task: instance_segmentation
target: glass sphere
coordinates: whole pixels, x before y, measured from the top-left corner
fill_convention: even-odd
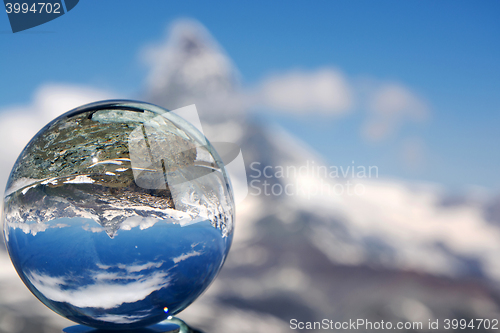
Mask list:
[[[220,157],[201,132],[181,117],[151,104],[129,101],[104,101],[83,106],[58,117],[43,128],[24,149],[12,169],[4,198],[3,215],[5,241],[12,261],[20,277],[36,297],[52,310],[74,322],[102,329],[113,329],[142,327],[159,322],[187,307],[210,285],[223,265],[232,241],[234,217],[234,200],[229,180]]]

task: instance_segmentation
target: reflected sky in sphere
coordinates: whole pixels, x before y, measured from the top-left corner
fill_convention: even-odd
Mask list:
[[[9,231],[9,251],[26,284],[45,304],[67,318],[91,326],[100,326],[100,321],[119,324],[128,324],[138,322],[149,325],[165,318],[165,306],[170,314],[175,313],[195,300],[216,275],[223,261],[227,244],[218,231],[205,221],[183,227],[167,221],[158,221],[145,229],[138,225],[128,230],[119,230],[114,238],[109,237],[101,226],[92,220],[77,218],[61,218],[46,223],[44,231],[29,232],[18,225],[11,225]]]
[[[7,248],[16,269],[27,287],[48,307],[70,320],[97,328],[131,328],[151,325],[181,311],[195,300],[211,283],[223,265],[232,241],[234,206],[231,187],[220,158],[202,134],[181,118],[149,104],[114,101],[89,105],[69,112],[50,123],[36,135],[24,150],[12,170],[4,200],[4,231]]]

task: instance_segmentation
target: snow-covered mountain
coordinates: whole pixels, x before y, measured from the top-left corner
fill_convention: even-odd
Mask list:
[[[426,325],[428,320],[443,319],[498,318],[500,305],[498,287],[500,280],[500,230],[498,222],[498,200],[449,200],[443,187],[431,184],[405,182],[378,178],[378,174],[359,174],[360,168],[339,171],[327,165],[313,149],[282,129],[258,121],[245,111],[248,101],[238,84],[238,75],[232,63],[205,29],[195,22],[184,21],[177,24],[164,45],[150,50],[149,55],[152,65],[145,99],[171,109],[195,103],[200,114],[204,132],[211,141],[233,142],[241,146],[248,177],[249,195],[237,208],[235,236],[232,249],[221,274],[205,295],[178,316],[207,332],[290,332],[290,320],[307,321],[320,321],[325,318],[337,321],[362,318],[373,321],[421,321]],[[10,318],[36,316],[52,318],[49,310],[23,310],[19,304],[38,302],[33,298],[12,299],[12,290],[19,290],[20,281],[12,282],[16,277],[11,270],[0,272],[0,299]],[[48,325],[58,326],[62,321],[52,320]],[[6,261],[6,253],[1,253],[0,259]],[[0,318],[0,332],[5,330]],[[27,325],[36,319],[24,320]]]
[[[227,106],[243,105],[243,97],[236,103],[241,90],[237,84],[237,73],[232,64],[204,28],[193,22],[183,21],[172,29],[172,33],[163,49],[157,49],[155,55],[160,58],[152,70],[149,89],[153,101],[166,107],[175,107],[196,101],[205,128],[218,127],[217,131],[206,136],[222,136],[221,132],[238,132],[231,135],[232,141],[241,145],[246,164],[251,196],[261,191],[261,195],[248,200],[272,201],[275,206],[285,206],[289,203],[294,207],[295,215],[306,212],[323,220],[335,220],[339,222],[319,226],[311,240],[336,264],[373,265],[395,269],[414,270],[436,275],[459,276],[480,275],[492,280],[500,280],[500,260],[494,260],[500,249],[500,229],[485,218],[484,205],[468,201],[453,205],[445,205],[445,189],[437,185],[413,183],[378,178],[378,170],[367,170],[363,167],[351,165],[333,175],[334,169],[326,165],[321,156],[284,130],[257,122],[249,115],[243,116],[240,108],[231,109]],[[241,216],[241,220],[256,219],[249,216]],[[263,181],[269,183],[266,195]],[[493,216],[495,209],[490,207],[488,213]],[[230,99],[234,104],[226,103]]]
[[[237,209],[236,237],[227,263],[214,286],[201,301],[185,311],[184,318],[212,332],[224,327],[223,332],[236,330],[237,322],[243,322],[249,328],[238,332],[289,331],[289,320],[294,319],[301,321],[320,321],[325,318],[341,321],[363,317],[372,321],[421,321],[426,323],[429,319],[494,317],[498,315],[497,289],[498,281],[497,260],[499,231],[497,226],[487,221],[482,203],[466,201],[454,205],[445,204],[447,198],[443,189],[438,186],[387,180],[351,180],[353,184],[362,184],[365,190],[362,195],[311,194],[314,184],[345,184],[346,179],[325,179],[303,175],[287,178],[265,178],[263,173],[266,166],[304,166],[309,161],[320,163],[321,159],[288,135],[257,125],[248,126],[242,150],[256,159],[245,159],[251,163],[260,162],[261,178],[248,178],[261,186],[265,180],[271,185],[280,184],[276,188],[302,185],[305,192],[278,196],[270,195],[250,196]],[[201,315],[214,308],[214,304],[218,304],[217,313],[231,312],[230,324],[223,318],[217,320]],[[256,322],[261,315],[264,319],[263,327],[257,329]],[[232,313],[238,309],[239,317]]]
[[[485,217],[494,215],[495,204],[486,209],[482,202],[468,200],[448,205],[445,188],[432,184],[408,183],[366,175],[362,177],[349,171],[347,177],[332,175],[331,170],[314,150],[283,130],[257,121],[250,115],[239,112],[246,102],[237,83],[237,75],[230,61],[203,28],[187,21],[175,27],[164,49],[163,71],[155,70],[156,80],[150,81],[155,102],[167,107],[192,101],[196,103],[205,128],[216,127],[214,133],[233,132],[231,139],[241,146],[248,174],[249,195],[237,209],[235,241],[227,263],[220,276],[204,297],[180,316],[209,331],[240,332],[289,331],[289,319],[311,321],[326,318],[341,320],[363,317],[375,320],[426,320],[434,318],[489,317],[498,312],[496,285],[500,280],[500,228]],[[236,106],[234,115],[226,105]],[[220,102],[228,98],[232,103]]]

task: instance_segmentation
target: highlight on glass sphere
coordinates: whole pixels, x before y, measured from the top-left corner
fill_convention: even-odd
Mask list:
[[[72,321],[92,327],[104,329],[137,328],[157,323],[181,311],[194,301],[212,282],[223,265],[232,241],[234,217],[234,201],[230,183],[220,157],[201,132],[182,118],[155,105],[131,101],[105,101],[86,105],[68,112],[49,123],[25,147],[12,169],[4,197],[3,217],[5,242],[14,266],[23,281],[36,297],[52,310]]]

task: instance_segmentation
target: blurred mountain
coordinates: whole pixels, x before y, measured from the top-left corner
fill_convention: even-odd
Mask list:
[[[243,113],[243,101],[238,81],[239,76],[233,64],[220,47],[205,28],[195,21],[182,20],[173,25],[166,41],[158,46],[149,48],[145,53],[150,66],[150,73],[147,80],[147,86],[146,99],[151,102],[171,110],[195,103],[199,110],[203,110],[199,115],[204,125],[209,125],[225,123],[231,120],[241,120]]]
[[[234,243],[227,262],[218,279],[204,296],[180,315],[189,322],[209,332],[289,332],[289,321],[294,318],[300,321],[320,321],[325,318],[341,321],[360,318],[376,321],[423,321],[426,325],[429,319],[494,318],[498,313],[498,300],[497,284],[500,279],[500,262],[496,256],[500,251],[500,230],[485,217],[494,215],[495,209],[473,200],[463,200],[451,205],[444,204],[448,199],[445,189],[437,185],[408,183],[371,177],[346,177],[331,175],[331,169],[314,150],[283,130],[258,121],[251,114],[240,112],[246,106],[234,67],[205,29],[196,23],[183,22],[173,28],[168,41],[158,54],[164,55],[149,83],[153,101],[168,108],[196,103],[205,128],[218,128],[213,133],[206,133],[208,138],[223,136],[222,132],[232,132],[228,137],[241,146],[247,170],[250,195],[237,208],[237,223]],[[322,172],[321,166],[327,166],[328,173]]]
[[[484,207],[476,202],[466,201],[450,206],[442,205],[447,196],[440,187],[423,184],[409,184],[385,180],[349,180],[365,186],[364,195],[338,195],[298,193],[291,195],[264,195],[264,181],[277,188],[318,183],[345,184],[345,179],[325,179],[304,175],[285,179],[276,177],[266,178],[263,173],[266,166],[305,166],[309,160],[321,164],[321,158],[288,134],[273,131],[260,123],[247,126],[243,144],[251,182],[260,185],[261,196],[250,195],[237,209],[236,237],[226,265],[211,289],[197,302],[181,314],[184,319],[210,332],[243,332],[290,331],[289,320],[307,321],[363,319],[371,321],[415,321],[427,324],[429,320],[488,318],[498,318],[498,277],[495,267],[498,262],[498,230],[486,221]],[[258,162],[261,178],[249,166]],[[251,187],[250,194],[258,191]]]
[[[498,225],[498,202],[478,200],[450,200],[444,188],[434,184],[412,183],[378,178],[378,169],[368,176],[368,166],[364,166],[365,176],[360,176],[361,166],[330,166],[313,149],[282,129],[260,122],[245,111],[248,101],[238,84],[238,74],[231,62],[207,31],[196,22],[183,21],[174,26],[168,40],[161,46],[150,50],[148,54],[152,66],[146,96],[147,100],[171,109],[196,103],[205,133],[211,141],[235,142],[241,146],[248,176],[249,195],[237,208],[235,239],[229,257],[219,277],[205,294],[178,317],[208,333],[290,332],[290,320],[307,321],[363,319],[373,321],[419,321],[426,329],[429,320],[488,318],[499,318],[500,232]],[[33,323],[47,332],[62,324],[62,319],[53,319],[33,297],[12,298],[13,292],[25,295],[27,290],[20,292],[20,280],[10,271],[0,273],[0,332],[34,332]],[[13,328],[12,321],[25,323]],[[3,251],[0,258],[5,261],[6,255]]]

